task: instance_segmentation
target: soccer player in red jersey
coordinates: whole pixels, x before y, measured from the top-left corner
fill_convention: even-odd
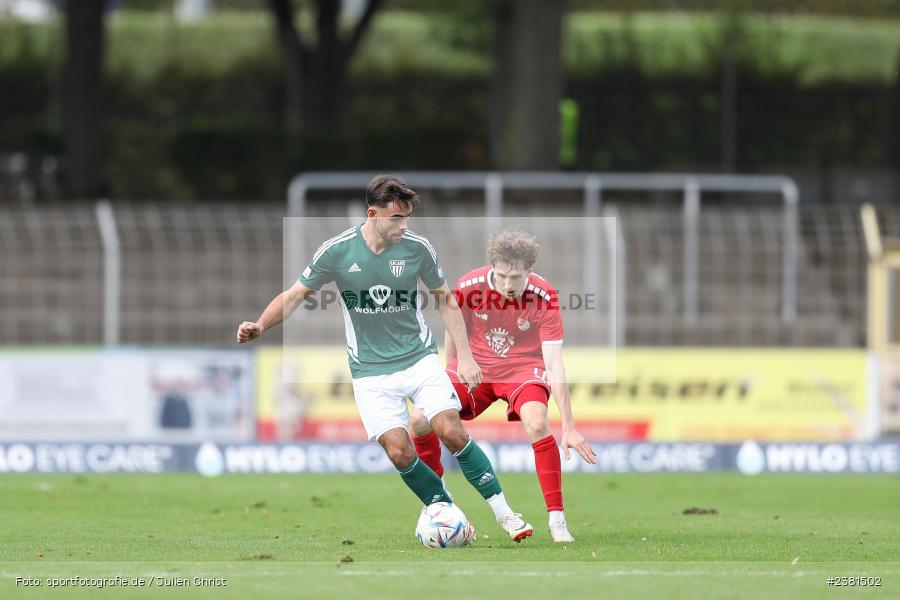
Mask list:
[[[454,292],[463,314],[472,353],[483,374],[483,382],[470,391],[456,375],[456,350],[451,337],[446,335],[447,371],[461,401],[460,417],[464,420],[474,419],[494,402],[503,399],[507,404],[508,421],[521,421],[534,450],[537,474],[549,515],[550,532],[555,542],[573,542],[564,517],[561,484],[561,463],[556,441],[550,430],[548,420],[548,402],[551,392],[558,406],[562,422],[561,445],[568,461],[572,448],[588,463],[596,464],[596,456],[591,446],[575,428],[562,356],[563,329],[557,292],[546,279],[531,271],[541,248],[532,236],[518,230],[507,230],[493,236],[489,243],[488,253],[491,264],[468,272],[457,281]],[[439,441],[422,414],[414,410],[409,420],[418,456],[439,475],[443,474]]]

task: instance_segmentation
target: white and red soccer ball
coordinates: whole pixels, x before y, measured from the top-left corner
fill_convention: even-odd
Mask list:
[[[445,548],[462,547],[475,540],[476,536],[475,528],[468,520],[463,512],[455,504],[444,502],[438,502],[425,506],[422,510],[416,526],[416,535],[423,545],[432,548]]]

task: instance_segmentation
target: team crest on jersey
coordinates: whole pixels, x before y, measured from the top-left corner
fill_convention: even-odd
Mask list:
[[[517,325],[520,331],[527,331],[530,329],[531,325],[530,321],[521,317],[517,318]]]
[[[490,330],[484,337],[492,349],[498,355],[505,358],[510,348],[515,344],[515,338],[508,333],[505,329],[497,327]]]
[[[389,267],[391,272],[394,276],[399,278],[403,272],[405,268],[406,260],[389,260]]]

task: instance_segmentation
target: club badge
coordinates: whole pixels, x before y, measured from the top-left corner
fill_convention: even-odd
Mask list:
[[[484,337],[492,349],[497,355],[505,358],[509,350],[515,344],[515,338],[508,333],[504,328],[492,328]]]
[[[391,272],[395,277],[399,278],[403,272],[405,268],[406,260],[389,260],[389,267]]]

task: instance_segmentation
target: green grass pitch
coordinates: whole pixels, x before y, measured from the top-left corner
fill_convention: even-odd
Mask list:
[[[551,542],[535,475],[500,474],[509,501],[535,525],[535,536],[518,545],[508,540],[493,520],[489,508],[457,473],[449,473],[448,486],[479,532],[477,542],[463,549],[434,550],[421,547],[413,535],[420,504],[395,475],[229,476],[213,479],[188,474],[91,476],[59,475],[7,475],[0,478],[0,598],[59,598],[262,597],[419,599],[435,594],[464,597],[651,598],[817,598],[872,593],[884,598],[900,596],[900,478],[893,476],[743,476],[735,474],[569,475],[564,477],[568,521],[577,542],[563,547]],[[49,587],[50,578],[145,578],[144,587]],[[828,588],[827,577],[879,577],[880,589]],[[227,587],[194,585],[194,577],[226,579]],[[17,576],[44,582],[39,588],[16,583]],[[715,514],[682,514],[692,507],[717,510]],[[188,581],[185,587],[161,586],[175,578]]]

